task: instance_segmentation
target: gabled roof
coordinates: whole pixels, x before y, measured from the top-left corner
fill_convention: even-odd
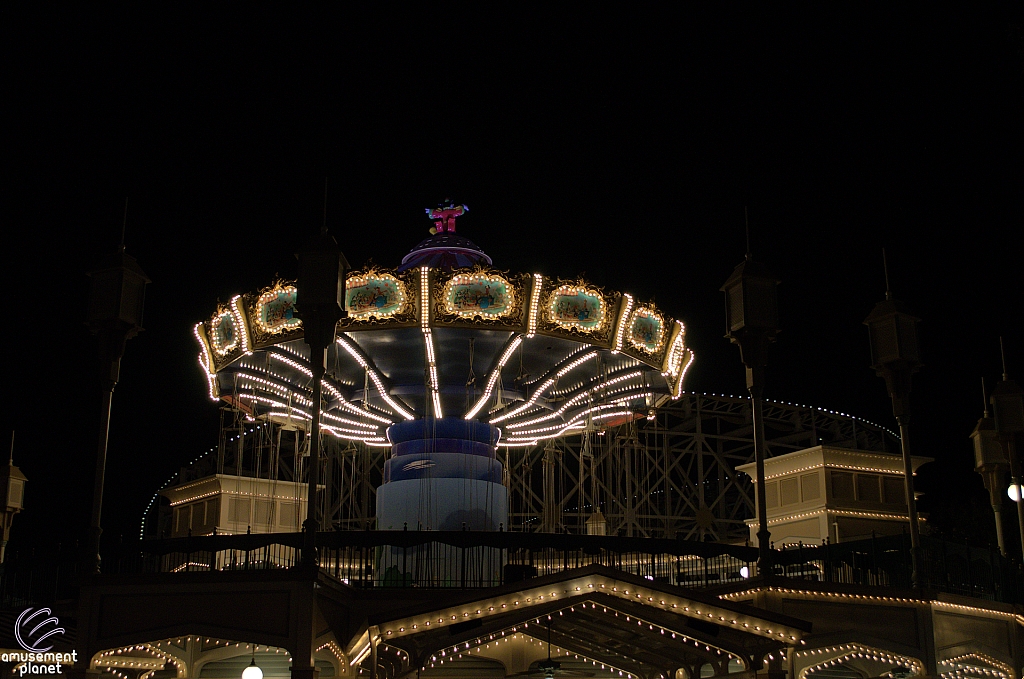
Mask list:
[[[797,645],[810,630],[808,622],[741,604],[722,600],[708,594],[639,577],[606,567],[594,565],[489,589],[452,591],[448,596],[386,613],[369,613],[365,631],[350,641],[346,650],[353,658],[371,637],[409,654],[411,665],[422,666],[425,660],[447,651],[449,663],[455,655],[508,635],[527,635],[546,640],[550,624],[551,643],[566,651],[640,676],[653,668],[689,666],[734,658],[747,665],[750,659],[787,646]]]

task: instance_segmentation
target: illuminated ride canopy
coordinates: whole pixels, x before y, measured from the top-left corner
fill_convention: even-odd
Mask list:
[[[694,354],[686,347],[684,325],[625,293],[608,292],[584,280],[553,280],[537,274],[510,274],[489,267],[490,260],[476,244],[454,233],[454,216],[435,218],[436,233],[415,247],[396,270],[369,266],[346,275],[345,316],[338,324],[336,341],[329,353],[321,418],[324,433],[378,447],[396,444],[378,495],[378,528],[400,528],[411,519],[423,522],[423,512],[399,512],[382,525],[381,506],[396,506],[388,497],[389,486],[423,476],[468,479],[496,488],[502,483],[501,465],[494,462],[495,445],[524,446],[647,415],[659,402],[679,396]],[[194,328],[211,398],[223,400],[252,418],[302,429],[311,417],[311,373],[294,284],[279,282],[255,294],[238,295]],[[443,471],[449,454],[461,454],[458,473]],[[496,528],[498,521],[485,521],[479,528]],[[444,517],[425,517],[438,528]],[[438,487],[435,498],[447,494]]]

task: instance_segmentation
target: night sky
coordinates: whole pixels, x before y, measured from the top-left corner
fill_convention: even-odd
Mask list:
[[[1024,32],[1021,15],[929,14],[879,6],[842,12],[803,5],[785,14],[728,4],[720,14],[593,13],[607,5],[511,5],[472,17],[438,9],[432,16],[317,15],[247,3],[192,10],[63,7],[32,16],[6,6],[0,11],[5,51],[2,216],[5,279],[2,432],[16,429],[14,460],[28,477],[26,511],[14,521],[11,550],[75,540],[88,521],[99,407],[93,341],[83,324],[89,264],[118,245],[125,197],[129,198],[125,245],[153,281],[146,292],[145,332],[129,343],[114,401],[104,522],[107,537],[135,538],[144,506],[167,478],[216,443],[217,406],[209,401],[190,329],[224,301],[296,273],[295,249],[320,227],[327,176],[327,223],[351,263],[395,266],[431,225],[422,210],[449,196],[472,209],[457,225],[505,270],[575,277],[653,301],[684,323],[697,358],[687,389],[732,395],[744,392],[739,352],[726,341],[721,285],[744,255],[744,207],[748,207],[752,251],[778,275],[781,333],[770,353],[766,397],[844,411],[895,429],[883,382],[871,371],[864,319],[885,291],[881,252],[886,247],[893,292],[919,314],[924,367],[914,380],[913,450],[936,459],[917,478],[934,531],[986,544],[995,540],[990,513],[967,438],[982,411],[981,377],[992,387],[1001,374],[998,337],[1004,335],[1010,376],[1024,381],[1022,238],[1024,220]]]

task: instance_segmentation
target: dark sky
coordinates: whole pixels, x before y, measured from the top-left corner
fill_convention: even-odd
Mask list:
[[[914,381],[913,450],[938,460],[921,471],[918,483],[937,528],[987,542],[993,530],[967,437],[981,413],[981,381],[1000,377],[998,336],[1005,336],[1011,377],[1024,378],[1021,257],[1024,214],[1024,43],[1021,15],[924,13],[888,8],[799,8],[779,13],[733,4],[717,14],[594,12],[596,6],[508,6],[489,15],[316,15],[246,3],[192,11],[67,6],[34,16],[6,6],[0,11],[4,47],[3,253],[7,287],[3,429],[16,429],[15,459],[29,478],[25,513],[14,522],[14,546],[74,537],[87,520],[98,416],[93,342],[82,324],[89,263],[117,245],[125,196],[129,196],[126,247],[150,276],[143,334],[130,342],[115,397],[105,515],[108,534],[134,536],[149,496],[178,468],[215,444],[217,408],[207,399],[190,329],[221,301],[295,273],[294,249],[321,224],[324,176],[329,177],[328,224],[351,262],[394,266],[431,226],[422,211],[448,195],[472,208],[458,229],[483,247],[501,269],[586,278],[649,300],[686,322],[697,358],[688,389],[740,394],[744,378],[736,349],[725,340],[721,284],[744,255],[744,206],[749,209],[753,253],[780,277],[781,334],[770,359],[766,396],[838,410],[895,427],[882,381],[870,371],[864,318],[885,292],[880,249],[887,248],[893,292],[919,313],[925,366]]]

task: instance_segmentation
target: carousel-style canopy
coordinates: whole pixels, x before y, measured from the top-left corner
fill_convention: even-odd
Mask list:
[[[585,280],[550,279],[539,274],[510,273],[490,268],[490,258],[470,240],[454,235],[454,221],[466,208],[448,203],[427,213],[435,222],[432,236],[413,249],[396,270],[369,266],[346,276],[345,317],[339,322],[324,382],[323,429],[335,436],[385,446],[387,426],[407,419],[454,417],[487,422],[501,428],[503,445],[523,445],[645,415],[663,398],[677,398],[694,354],[686,347],[684,325],[626,293],[608,292]],[[311,374],[294,283],[279,281],[258,292],[238,295],[193,329],[201,348],[200,362],[209,380],[209,395],[245,411],[250,417],[303,427],[310,418]]]

